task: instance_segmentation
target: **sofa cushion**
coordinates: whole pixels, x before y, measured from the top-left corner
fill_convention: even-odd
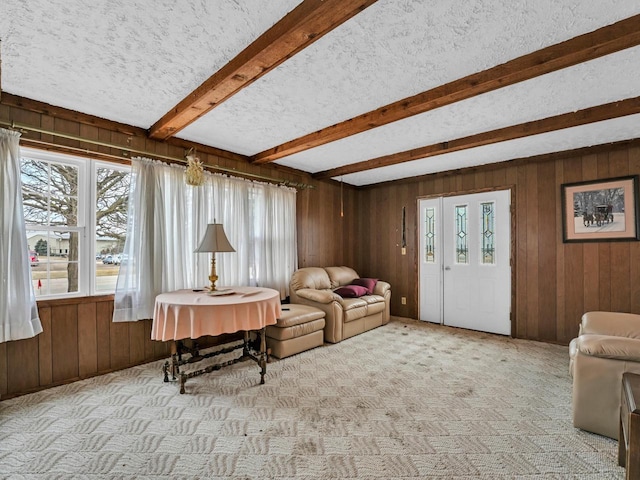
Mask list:
[[[273,328],[284,328],[306,323],[320,318],[324,319],[325,315],[325,312],[317,308],[310,306],[299,304],[290,304],[282,307],[282,312],[276,324]]]
[[[580,335],[586,334],[607,335],[640,339],[640,315],[627,313],[617,312],[592,311],[584,314],[580,325]]]
[[[603,335],[587,334],[579,337],[577,343],[578,352],[585,355],[616,360],[635,362],[640,362],[640,339]]]
[[[284,328],[281,328],[277,326],[266,326],[266,337],[281,341],[297,338],[322,330],[325,325],[325,320],[323,316],[322,318],[316,319],[300,324]]]
[[[345,323],[360,319],[368,315],[368,309],[366,304],[362,305],[358,304],[352,304],[349,309],[345,309],[344,312],[343,319]],[[358,299],[348,299],[351,300],[360,300]]]
[[[303,289],[310,289],[323,290],[332,288],[330,279],[325,269],[318,267],[306,267],[298,270],[293,273],[290,283],[290,288],[295,291]]]
[[[371,315],[384,311],[386,306],[384,301],[380,302],[378,302],[368,303],[367,310],[367,315]],[[361,298],[365,299],[370,298],[367,296]]]
[[[331,284],[330,288],[334,289],[340,286],[347,285],[351,283],[354,279],[359,277],[356,271],[349,267],[343,266],[339,267],[327,267],[323,270],[325,270],[330,280]]]
[[[304,288],[295,292],[297,296],[303,299],[313,302],[321,304],[328,304],[332,302],[340,299],[341,297],[337,295],[330,289],[318,290],[308,288]]]
[[[334,292],[344,298],[357,298],[366,295],[368,292],[366,287],[357,285],[345,285],[347,286],[340,287],[334,290]]]
[[[367,290],[368,294],[373,294],[376,285],[378,281],[378,279],[370,278],[357,278],[353,280],[352,280],[351,284],[353,285],[357,285],[365,287]]]
[[[357,298],[344,298],[340,299],[340,303],[342,308],[345,312],[352,309],[365,308],[366,311],[367,303],[364,299],[367,297],[361,297]]]
[[[366,295],[360,298],[365,301],[370,305],[375,304],[380,304],[385,305],[385,298],[379,295]]]

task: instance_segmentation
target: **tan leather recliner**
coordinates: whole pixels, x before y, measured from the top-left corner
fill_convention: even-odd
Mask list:
[[[342,340],[387,323],[390,318],[390,307],[391,287],[389,283],[382,281],[378,281],[372,294],[362,296],[358,298],[344,298],[332,291],[336,288],[350,284],[353,280],[359,278],[358,272],[349,267],[341,266],[339,267],[307,267],[299,269],[293,273],[290,283],[290,295],[291,303],[309,305],[320,309],[326,313],[325,319],[324,340],[331,343],[336,343]]]
[[[569,347],[570,363],[570,372],[573,378],[573,425],[578,428],[618,440],[622,374],[628,372],[640,374],[640,315],[626,313],[593,311],[583,314],[578,338],[572,340]]]

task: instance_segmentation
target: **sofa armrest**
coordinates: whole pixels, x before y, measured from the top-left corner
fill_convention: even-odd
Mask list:
[[[389,291],[391,288],[390,284],[384,281],[378,281],[374,289],[373,293],[376,295],[385,296],[385,292]]]
[[[582,317],[580,328],[580,335],[586,334],[605,335],[640,339],[640,315],[617,312],[594,311],[585,313]]]
[[[383,315],[382,323],[387,324],[390,319],[390,305],[391,289],[391,285],[384,281],[379,280],[376,284],[373,294],[378,295],[383,297],[385,301],[385,309]]]
[[[344,313],[343,308],[340,302],[341,297],[330,290],[301,289],[294,292],[292,296],[292,303],[307,305],[321,310],[325,313],[324,342],[335,343],[340,342],[343,338],[343,321]]]
[[[324,304],[328,304],[334,301],[340,301],[341,297],[330,290],[303,289],[302,289],[296,291],[296,295],[301,298],[314,302]]]
[[[577,350],[582,354],[594,357],[606,358],[625,361],[640,362],[640,339],[603,335],[590,334],[579,337],[576,342]]]

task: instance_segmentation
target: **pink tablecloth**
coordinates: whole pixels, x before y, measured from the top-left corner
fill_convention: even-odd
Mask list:
[[[194,292],[190,290],[181,290],[160,294],[156,298],[151,336],[152,340],[176,340],[188,338],[198,338],[204,335],[213,336],[247,330],[257,330],[269,325],[275,324],[281,313],[279,294],[276,290],[256,287],[230,287],[234,293],[230,295],[211,296],[204,292]]]

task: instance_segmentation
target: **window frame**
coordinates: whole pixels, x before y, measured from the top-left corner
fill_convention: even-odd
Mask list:
[[[69,292],[37,295],[37,301],[94,296],[112,295],[116,290],[96,290],[97,267],[95,262],[97,238],[96,232],[97,182],[97,172],[99,168],[105,168],[123,171],[131,171],[131,166],[88,157],[81,157],[66,153],[45,151],[21,146],[20,157],[34,160],[73,166],[78,168],[78,204],[77,225],[73,227],[30,224],[25,221],[25,225],[27,233],[38,231],[45,232],[65,231],[78,233],[78,292]]]

